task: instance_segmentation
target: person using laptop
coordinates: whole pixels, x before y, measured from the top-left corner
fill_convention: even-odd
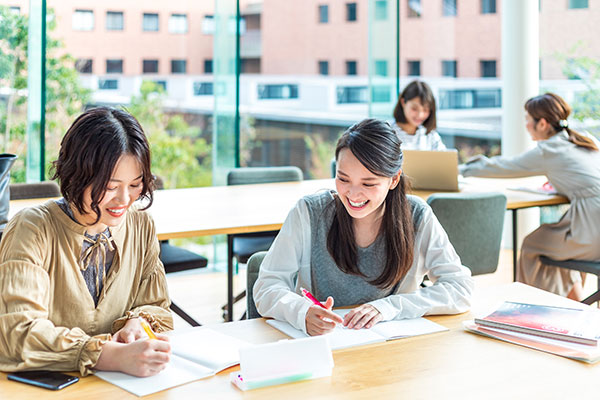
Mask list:
[[[462,265],[444,230],[427,204],[418,197],[407,195],[407,183],[401,168],[403,159],[400,139],[388,123],[374,119],[366,119],[350,127],[338,141],[336,149],[336,191],[323,191],[302,198],[291,211],[262,263],[254,289],[254,298],[259,314],[285,321],[311,335],[327,334],[338,323],[353,329],[370,328],[379,321],[419,317],[423,315],[460,313],[469,309],[473,283],[470,270]],[[334,301],[337,306],[358,305],[343,319],[331,311]],[[311,303],[301,296],[301,288],[308,288],[318,300],[326,300],[324,306]],[[434,283],[430,287],[420,287],[425,275]]]
[[[402,149],[419,150],[446,150],[445,146],[436,130],[436,102],[431,89],[427,83],[419,80],[415,80],[408,84],[401,93],[393,112],[394,121],[390,122],[402,142]]]
[[[557,192],[569,197],[570,207],[558,223],[542,225],[524,239],[518,266],[517,277],[518,281],[580,301],[583,299],[582,286],[582,276],[580,272],[541,264],[539,256],[544,255],[552,259],[563,260],[569,259],[592,260],[600,259],[600,198],[600,143],[594,137],[574,131],[569,127],[568,118],[572,108],[560,97],[552,92],[531,98],[525,103],[526,117],[526,127],[532,139],[538,143],[536,147],[517,156],[480,157],[458,167],[463,176],[473,176],[506,178],[545,175]]]

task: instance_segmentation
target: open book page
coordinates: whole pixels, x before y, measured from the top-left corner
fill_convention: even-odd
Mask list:
[[[165,369],[155,376],[141,378],[119,372],[105,371],[99,371],[94,374],[102,379],[138,396],[143,396],[210,376],[214,375],[215,372],[211,369],[184,359],[175,355],[171,355],[171,360]]]
[[[332,350],[347,348],[362,345],[381,342],[385,341],[385,338],[371,330],[366,329],[356,330],[348,329],[339,324],[338,324],[333,331],[325,336],[329,338],[329,343]],[[266,320],[267,323],[287,335],[296,339],[310,337],[304,333],[304,332],[293,327],[287,322],[275,320]]]
[[[530,348],[589,363],[594,363],[600,360],[600,345],[596,346],[592,346],[559,340],[528,334],[481,326],[472,321],[464,321],[463,325],[466,330],[474,333]]]
[[[370,329],[372,331],[382,336],[387,340],[399,339],[400,338],[415,336],[444,331],[448,331],[448,328],[423,318],[416,318],[412,319],[395,320],[380,322]],[[351,309],[338,309],[333,311],[343,318]]]
[[[239,363],[239,349],[250,344],[248,342],[223,334],[205,327],[197,327],[181,332],[174,331],[169,335],[172,348],[172,353],[191,361],[205,366],[211,369],[216,373],[224,369]]]

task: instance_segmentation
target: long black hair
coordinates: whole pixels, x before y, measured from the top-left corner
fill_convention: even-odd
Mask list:
[[[428,84],[419,80],[415,80],[408,84],[401,93],[393,112],[394,119],[398,123],[405,123],[407,122],[402,103],[403,99],[405,103],[414,98],[418,98],[423,106],[429,108],[430,113],[427,119],[423,123],[423,125],[426,129],[426,135],[437,128],[436,114],[436,102],[432,91]]]
[[[121,156],[128,154],[134,156],[139,163],[142,171],[142,191],[140,197],[148,199],[148,203],[145,208],[150,207],[153,199],[154,179],[150,169],[151,162],[149,144],[141,126],[135,117],[125,111],[108,107],[98,107],[86,111],[75,120],[62,139],[58,159],[52,163],[54,173],[52,179],[58,179],[63,197],[82,214],[88,213],[84,208],[84,192],[87,187],[91,187],[91,211],[96,214],[96,224],[99,220],[101,212],[98,206],[105,194],[114,169]]]
[[[384,201],[385,207],[383,218],[379,233],[385,235],[386,265],[381,275],[369,282],[381,288],[390,288],[397,284],[407,273],[413,263],[414,231],[411,208],[406,197],[408,186],[406,179],[401,175],[398,185],[389,191]],[[347,129],[337,142],[335,155],[337,160],[342,149],[348,148],[366,169],[375,175],[385,177],[394,177],[401,169],[403,157],[400,140],[388,123],[375,119],[366,119]],[[327,236],[327,248],[339,269],[345,273],[364,276],[358,268],[358,257],[352,218],[348,213],[338,196],[335,197],[335,214]]]

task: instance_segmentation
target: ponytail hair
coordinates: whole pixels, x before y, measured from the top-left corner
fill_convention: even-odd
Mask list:
[[[592,139],[568,127],[568,123],[567,119],[571,112],[571,107],[559,96],[553,93],[547,93],[531,98],[525,103],[525,109],[536,122],[544,118],[553,129],[555,133],[559,132],[564,129],[568,133],[569,141],[580,147],[590,150],[598,151],[598,147]]]
[[[381,288],[392,288],[402,280],[412,265],[414,254],[414,228],[411,208],[406,196],[409,184],[402,174],[395,189],[390,189],[385,199],[385,210],[379,233],[385,235],[386,265],[380,276],[368,282]],[[375,119],[366,119],[349,128],[338,140],[335,155],[337,161],[341,150],[347,148],[373,174],[384,177],[393,177],[401,170],[403,155],[400,147],[401,141],[388,123]],[[358,268],[358,255],[352,219],[339,198],[339,194],[335,198],[335,214],[327,236],[327,249],[337,266],[342,272],[354,275],[365,276]]]

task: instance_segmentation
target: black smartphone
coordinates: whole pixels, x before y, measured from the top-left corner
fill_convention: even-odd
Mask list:
[[[58,390],[77,382],[80,378],[55,371],[23,371],[21,372],[15,372],[7,375],[8,379],[44,388],[52,390]]]

